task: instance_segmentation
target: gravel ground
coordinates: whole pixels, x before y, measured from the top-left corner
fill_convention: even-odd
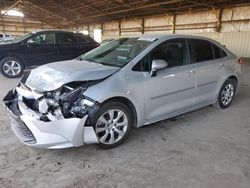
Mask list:
[[[55,150],[36,149],[26,146],[19,142],[12,132],[10,126],[10,122],[2,103],[0,105],[0,187],[6,188],[49,187],[63,187],[67,188],[94,187],[120,188],[125,187],[133,188],[141,187],[194,188],[250,188],[250,73],[250,62],[243,66],[244,77],[240,92],[229,109],[222,110],[209,106],[201,109],[178,117],[176,119],[162,121],[145,127],[133,130],[126,142],[116,148],[108,150],[104,150],[95,145],[88,145],[78,148]],[[8,90],[17,84],[18,79],[7,79],[0,76],[0,98],[1,100]]]

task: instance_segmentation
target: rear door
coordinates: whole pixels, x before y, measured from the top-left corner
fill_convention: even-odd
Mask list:
[[[193,105],[194,100],[195,88],[195,82],[194,65],[189,63],[188,52],[185,40],[179,39],[173,39],[165,42],[156,47],[149,55],[150,65],[154,59],[164,59],[168,64],[168,68],[158,71],[156,76],[151,78],[149,74],[145,74],[144,90],[145,100],[146,114],[146,118],[149,120],[159,119],[168,115],[173,114],[181,110],[189,107]]]
[[[30,38],[24,46],[25,50],[25,58],[29,65],[30,66],[36,66],[44,64],[51,62],[55,62],[57,59],[58,53],[57,49],[55,45],[55,33],[53,32],[44,32],[42,33],[36,34],[35,36]]]
[[[191,64],[195,64],[196,80],[195,84],[196,88],[196,101],[195,101],[197,105],[213,100],[216,94],[217,88],[222,76],[223,76],[221,66],[223,66],[223,59],[219,60],[214,58],[214,53],[212,44],[210,41],[199,39],[189,39],[188,41],[190,53],[191,55]]]
[[[82,52],[81,48],[78,42],[77,38],[73,33],[65,32],[57,32],[56,35],[56,45],[59,51],[58,61],[67,60],[69,60],[78,57]]]
[[[79,46],[81,50],[81,54],[83,54],[99,46],[99,45],[95,40],[90,37],[86,35],[84,35],[80,33],[76,33],[77,39],[78,37],[79,45]]]

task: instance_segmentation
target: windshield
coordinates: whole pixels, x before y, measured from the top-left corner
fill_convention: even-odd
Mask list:
[[[20,36],[10,41],[12,43],[20,42],[21,41],[27,38],[33,34],[31,33],[27,33],[27,34]]]
[[[137,56],[142,51],[156,40],[156,39],[149,38],[151,39],[141,38],[123,38],[116,40],[99,47],[81,56],[80,56],[79,60],[84,60],[102,64],[106,65],[111,66],[123,67],[124,66]]]

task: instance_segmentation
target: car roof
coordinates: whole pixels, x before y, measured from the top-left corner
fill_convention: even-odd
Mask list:
[[[151,40],[155,39],[162,40],[174,38],[186,38],[201,39],[205,40],[214,41],[210,39],[205,37],[197,36],[193,35],[189,35],[173,34],[164,34],[166,35],[162,34],[145,34],[143,35],[139,35],[131,37],[128,37],[129,38],[133,38],[137,37],[135,38],[140,37],[138,38],[153,39]],[[127,37],[123,37],[126,38],[127,38]]]
[[[73,33],[75,32],[65,30],[55,29],[44,29],[46,30],[42,30],[31,32],[35,34],[37,33],[46,32],[64,32],[69,33]]]

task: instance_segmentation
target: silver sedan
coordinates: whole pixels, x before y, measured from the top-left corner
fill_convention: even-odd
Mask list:
[[[215,104],[222,109],[227,108],[232,102],[241,79],[241,65],[242,61],[221,45],[214,41],[206,38],[180,35],[168,35],[166,36],[143,36],[118,39],[97,48],[73,60],[58,62],[41,66],[31,71],[30,75],[25,75],[17,87],[8,93],[4,99],[5,104],[11,118],[13,131],[22,142],[28,145],[41,148],[63,148],[92,143],[96,143],[105,148],[110,148],[118,145],[124,141],[132,127],[139,127],[188,112],[211,104]]]

